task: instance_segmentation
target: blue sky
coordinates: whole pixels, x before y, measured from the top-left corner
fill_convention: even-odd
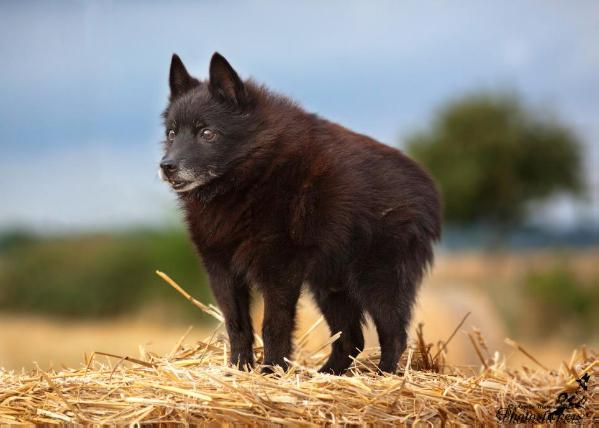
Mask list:
[[[251,76],[292,97],[308,109],[389,144],[401,146],[402,137],[414,130],[425,128],[437,108],[448,100],[469,91],[502,89],[517,90],[531,106],[556,115],[573,126],[585,144],[585,162],[591,186],[591,200],[577,203],[563,196],[537,208],[537,221],[565,225],[599,219],[599,66],[599,2],[540,1],[339,2],[87,2],[4,2],[0,4],[0,151],[0,229],[18,225],[44,230],[71,230],[158,223],[176,218],[172,194],[155,176],[162,130],[159,117],[167,98],[167,74],[171,53],[178,52],[192,73],[205,77],[210,56],[215,49],[225,55],[244,78]]]

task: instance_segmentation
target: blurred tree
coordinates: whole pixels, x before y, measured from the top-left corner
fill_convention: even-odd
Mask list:
[[[447,223],[460,225],[475,223],[490,225],[500,232],[521,222],[525,216],[528,203],[544,199],[558,192],[580,192],[582,188],[581,154],[579,142],[571,130],[554,120],[547,119],[524,108],[518,97],[514,95],[483,93],[468,96],[448,104],[439,114],[429,131],[413,134],[407,140],[409,153],[425,165],[437,181],[444,198],[444,216]]]

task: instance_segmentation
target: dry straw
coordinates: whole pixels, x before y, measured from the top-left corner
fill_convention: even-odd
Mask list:
[[[584,347],[574,351],[570,360],[555,370],[548,370],[519,344],[509,341],[511,345],[530,359],[532,367],[510,368],[498,354],[490,354],[481,335],[476,331],[470,334],[474,350],[481,361],[480,368],[449,366],[444,363],[447,341],[432,345],[426,343],[419,325],[416,339],[402,358],[398,375],[379,375],[374,371],[379,349],[367,349],[354,363],[348,375],[339,377],[317,373],[315,369],[326,357],[326,346],[336,338],[331,338],[318,352],[307,353],[301,346],[313,329],[309,329],[298,341],[299,347],[288,371],[266,376],[257,371],[241,372],[227,365],[228,349],[226,338],[217,333],[202,342],[184,345],[185,335],[167,356],[159,356],[145,351],[137,358],[95,352],[80,368],[46,372],[39,369],[27,374],[18,374],[0,369],[0,423],[66,423],[89,424],[188,423],[228,422],[245,424],[268,423],[302,425],[383,423],[388,424],[427,422],[472,424],[498,421],[496,416],[537,415],[560,409],[555,399],[564,391],[577,404],[562,408],[563,416],[590,425],[597,421],[596,377],[597,353]],[[160,276],[196,306],[222,321],[222,315],[218,309],[198,302],[166,275],[159,272]],[[591,376],[586,390],[582,389],[577,381],[587,373]],[[262,347],[254,350],[259,363],[262,356]]]

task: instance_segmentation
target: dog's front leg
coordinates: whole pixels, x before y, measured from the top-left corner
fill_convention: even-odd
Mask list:
[[[247,369],[254,364],[253,350],[253,332],[250,311],[250,292],[248,284],[242,278],[232,275],[228,270],[221,267],[217,264],[213,264],[205,261],[207,270],[209,274],[211,288],[217,302],[225,318],[225,324],[230,343],[230,362],[241,369]]]
[[[301,287],[301,283],[296,284],[287,284],[283,287],[277,287],[263,288],[264,300],[264,313],[263,330],[264,352],[264,366],[262,373],[272,373],[272,367],[277,365],[286,370],[288,366],[284,359],[290,357],[292,349],[292,333],[294,328],[297,303],[299,298]]]

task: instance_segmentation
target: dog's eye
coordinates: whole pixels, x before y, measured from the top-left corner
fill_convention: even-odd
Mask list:
[[[169,130],[167,134],[167,139],[169,142],[173,142],[175,138],[176,134],[174,130]]]
[[[215,132],[210,129],[205,128],[200,132],[200,136],[206,141],[210,141],[214,140],[216,136],[216,132]]]

